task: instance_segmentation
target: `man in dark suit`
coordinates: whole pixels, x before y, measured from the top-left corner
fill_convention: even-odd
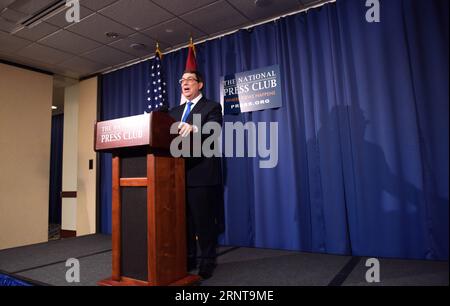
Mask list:
[[[220,219],[222,192],[222,179],[220,157],[204,157],[202,152],[202,157],[190,157],[185,159],[186,175],[186,195],[188,270],[194,270],[197,265],[197,243],[196,238],[197,236],[201,254],[199,270],[199,275],[204,279],[210,278],[216,266],[216,248],[219,228],[223,223]],[[191,137],[193,133],[201,133],[203,125],[208,122],[215,122],[222,125],[222,112],[220,104],[210,101],[204,97],[201,92],[204,85],[202,75],[197,71],[185,71],[180,82],[184,103],[170,110],[170,114],[175,120],[180,121],[179,134],[184,137]],[[200,125],[196,127],[193,123],[194,114],[200,115]],[[204,137],[201,137],[203,143]]]

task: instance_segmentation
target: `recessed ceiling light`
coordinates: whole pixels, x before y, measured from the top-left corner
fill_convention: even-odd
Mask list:
[[[114,39],[119,37],[119,34],[114,32],[106,32],[105,35],[109,38],[110,38]]]
[[[130,45],[130,48],[137,50],[144,50],[148,47],[144,44],[140,43],[134,43]]]
[[[59,108],[56,106],[52,106],[51,109],[53,110],[57,110]]]

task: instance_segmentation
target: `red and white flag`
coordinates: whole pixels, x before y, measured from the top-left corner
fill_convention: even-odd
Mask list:
[[[195,46],[194,46],[192,38],[190,39],[190,43],[188,47],[188,56],[187,58],[185,70],[197,70],[196,57],[196,53]]]
[[[195,45],[193,44],[193,40],[191,36],[190,41],[188,48],[188,54],[186,62],[185,70],[191,70],[189,71],[197,70],[196,55]],[[185,103],[185,99],[184,99],[182,94],[181,93],[180,101],[180,105]]]

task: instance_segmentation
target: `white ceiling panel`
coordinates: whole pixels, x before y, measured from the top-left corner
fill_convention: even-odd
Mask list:
[[[216,0],[152,0],[156,5],[157,3],[160,7],[164,7],[167,10],[175,15],[181,15],[212,3],[218,1]]]
[[[181,16],[182,19],[194,26],[204,31],[209,34],[230,30],[249,23],[250,21],[228,3],[227,1],[223,0],[224,1],[219,1]]]
[[[27,46],[27,45],[31,44],[31,41],[17,37],[14,36],[8,33],[7,33],[0,31],[0,52],[7,53],[11,53],[16,51]]]
[[[22,49],[17,52],[18,55],[46,63],[54,65],[68,59],[73,56],[72,55],[52,48],[40,45],[36,43],[34,43]]]
[[[148,55],[154,54],[156,47],[156,42],[151,38],[147,36],[140,33],[136,33],[124,39],[109,44],[109,46],[137,57],[142,57]],[[165,45],[161,45],[161,49],[165,48]],[[134,48],[130,47],[134,44]]]
[[[92,51],[86,53],[81,56],[92,61],[101,63],[106,64],[111,66],[126,62],[136,58],[136,57],[129,54],[108,46],[104,46],[99,48]]]
[[[1,10],[6,7],[10,5],[11,3],[15,1],[16,0],[0,0],[0,10]]]
[[[51,0],[17,0],[8,5],[8,8],[12,9],[19,12],[26,14],[34,14],[45,8],[59,1]]]
[[[99,13],[138,31],[168,20],[174,17],[174,15],[147,0],[119,0],[113,4],[99,11]]]
[[[75,72],[77,72],[81,75],[86,75],[98,70],[105,68],[109,65],[104,64],[91,61],[87,59],[79,57],[73,57],[66,61],[61,62],[59,66]]]
[[[42,22],[31,28],[26,27],[19,31],[15,33],[16,36],[27,39],[32,41],[36,41],[59,30],[59,28],[53,25],[43,22]]]
[[[6,21],[16,24],[22,21],[22,20],[26,20],[29,15],[25,13],[14,10],[9,8],[4,8],[0,13],[0,18]]]
[[[190,37],[193,37],[193,39],[199,39],[205,37],[207,34],[190,25],[179,18],[175,18],[171,20],[150,28],[141,32],[161,42],[167,43],[171,46],[175,46],[181,44],[189,42]]]
[[[101,44],[97,42],[81,36],[77,34],[62,29],[57,32],[40,40],[39,43],[43,45],[49,46],[73,54],[80,54],[92,50],[101,46]]]
[[[107,6],[112,4],[118,0],[80,0],[80,4],[83,6],[88,8],[94,11],[97,11]]]
[[[13,23],[6,20],[2,18],[0,18],[0,31],[7,32],[5,33],[10,33],[12,31],[16,28],[16,24]]]
[[[135,31],[112,20],[101,15],[96,13],[88,17],[81,22],[72,25],[66,28],[70,31],[104,44],[108,44],[117,40],[127,37],[135,32]],[[115,38],[111,38],[104,35],[108,32],[113,32],[119,34],[119,37]]]
[[[50,17],[46,18],[44,18],[45,22],[52,24],[61,28],[64,28],[71,25],[72,23],[67,22],[66,17],[68,7],[60,12]],[[80,7],[80,20],[82,20],[87,17],[93,14],[95,12],[85,7],[81,6]]]

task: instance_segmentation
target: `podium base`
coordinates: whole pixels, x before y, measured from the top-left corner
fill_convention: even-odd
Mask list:
[[[160,284],[155,284],[151,282],[143,281],[125,277],[121,277],[120,281],[113,280],[112,278],[107,278],[109,279],[102,280],[97,283],[100,286],[160,286]],[[172,283],[168,284],[168,286],[189,286],[197,284],[201,280],[200,276],[196,275],[188,274],[187,276],[179,280]]]

